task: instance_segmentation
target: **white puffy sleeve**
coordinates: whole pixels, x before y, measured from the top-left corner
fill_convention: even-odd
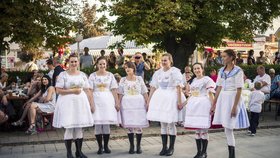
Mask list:
[[[179,69],[175,68],[174,69],[172,73],[173,81],[173,82],[175,86],[177,86],[184,87],[183,82],[183,76]]]
[[[216,84],[211,78],[207,77],[206,84],[206,89],[208,93],[210,92],[215,93]]]
[[[152,81],[150,82],[150,86],[156,88],[160,87],[159,86],[158,81],[158,76],[160,72],[159,71],[161,70],[157,70],[153,75],[152,77]]]
[[[219,71],[216,83],[217,86],[222,86],[222,82],[221,73]]]
[[[89,88],[93,90],[95,86],[94,85],[94,74],[92,73],[89,77],[88,81],[89,85]]]
[[[144,94],[148,92],[148,90],[145,84],[143,79],[141,78],[143,77],[139,77],[140,82],[141,86],[141,94]]]
[[[88,78],[86,74],[82,72],[81,73],[82,77],[84,81],[84,87],[82,88],[90,88],[90,86]]]
[[[63,71],[65,72],[61,72],[57,78],[56,82],[55,87],[60,88],[65,88],[66,77],[65,73],[67,72]]]
[[[125,77],[121,78],[118,89],[118,93],[124,95],[124,78]]]
[[[110,75],[111,81],[110,85],[110,89],[117,89],[118,88],[118,84],[113,74],[111,72]]]
[[[243,88],[244,86],[244,74],[242,70],[240,70],[234,77],[235,83],[235,87],[238,88]]]

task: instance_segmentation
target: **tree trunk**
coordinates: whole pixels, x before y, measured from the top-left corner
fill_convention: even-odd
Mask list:
[[[190,42],[185,39],[181,40],[180,43],[176,42],[175,38],[170,38],[164,43],[166,44],[165,47],[168,53],[172,54],[174,63],[174,66],[182,70],[185,69],[183,68],[189,64],[189,58],[193,53],[196,47],[196,45],[194,42]]]

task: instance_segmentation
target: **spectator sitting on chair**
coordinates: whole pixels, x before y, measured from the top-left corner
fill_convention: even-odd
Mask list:
[[[265,100],[269,100],[270,96],[270,91],[271,81],[271,77],[267,74],[265,72],[265,67],[261,65],[257,67],[257,74],[258,74],[254,80],[254,84],[256,82],[261,82],[262,84],[262,86],[260,90],[265,94],[266,98]]]
[[[9,117],[10,118],[14,117],[16,115],[15,110],[13,105],[9,103],[6,96],[5,96],[3,91],[1,89],[0,92],[0,110],[1,110],[6,113]]]
[[[53,86],[51,86],[51,80],[49,76],[48,75],[44,75],[42,78],[41,83],[42,84],[41,89],[37,94],[24,104],[24,111],[21,117],[18,121],[12,123],[13,126],[20,126],[22,125],[27,114],[28,114],[29,119],[29,123],[30,125],[27,131],[26,130],[26,134],[35,134],[36,132],[35,123],[36,111],[40,112],[49,113],[53,113],[55,108],[55,103],[56,97],[55,90]],[[39,100],[39,102],[32,102],[36,99],[38,98],[41,97]]]
[[[275,75],[275,71],[272,67],[269,71],[269,74],[271,78],[272,83],[271,81],[271,83],[270,98],[273,99],[280,99],[280,75]]]
[[[4,90],[5,89],[6,89],[7,82],[8,78],[8,74],[7,73],[3,73],[1,74],[0,85],[0,89]]]
[[[27,90],[27,95],[30,97],[32,97],[40,91],[41,85],[41,79],[43,75],[44,74],[39,74],[36,76],[36,80],[32,80],[31,84],[26,84]]]

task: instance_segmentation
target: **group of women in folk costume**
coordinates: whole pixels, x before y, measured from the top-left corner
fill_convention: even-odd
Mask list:
[[[217,82],[217,86],[209,77],[204,76],[204,71],[203,67],[199,62],[193,65],[194,76],[188,84],[187,93],[191,94],[187,100],[182,90],[184,86],[183,77],[179,69],[172,66],[173,62],[172,56],[168,53],[163,55],[161,59],[162,67],[154,73],[150,85],[150,91],[149,96],[147,88],[142,78],[135,75],[136,68],[134,63],[130,62],[125,63],[124,69],[127,75],[121,79],[119,85],[111,72],[106,71],[107,65],[106,58],[100,57],[97,61],[97,71],[91,74],[89,78],[77,68],[79,63],[77,56],[71,55],[69,59],[69,69],[59,75],[56,86],[56,90],[59,95],[56,104],[54,116],[53,126],[59,128],[66,128],[64,138],[67,151],[67,157],[73,157],[71,149],[73,139],[76,145],[76,157],[86,157],[81,151],[83,139],[83,135],[82,128],[95,125],[95,134],[99,149],[98,148],[97,154],[112,153],[108,145],[110,137],[110,124],[122,124],[122,127],[126,128],[130,145],[129,150],[129,154],[142,153],[141,147],[142,129],[149,126],[148,120],[161,122],[161,130],[162,148],[159,155],[169,156],[173,155],[175,142],[177,133],[175,124],[183,117],[182,109],[185,105],[184,126],[187,129],[195,130],[195,138],[197,146],[197,153],[194,158],[207,158],[208,134],[208,130],[212,124],[219,124],[224,127],[227,138],[230,158],[235,158],[233,129],[238,128],[245,128],[249,126],[248,119],[241,96],[241,89],[243,86],[243,70],[233,64],[235,57],[234,50],[225,50],[222,55],[225,65],[220,71]],[[134,143],[134,138],[136,135],[136,149]],[[167,144],[169,137],[169,147]]]

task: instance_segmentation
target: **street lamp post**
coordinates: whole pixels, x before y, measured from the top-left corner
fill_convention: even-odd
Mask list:
[[[78,33],[77,35],[76,33],[76,37],[75,40],[77,43],[77,50],[78,60],[80,60],[80,43],[83,39],[83,36],[82,35]],[[80,69],[80,64],[78,66]]]

